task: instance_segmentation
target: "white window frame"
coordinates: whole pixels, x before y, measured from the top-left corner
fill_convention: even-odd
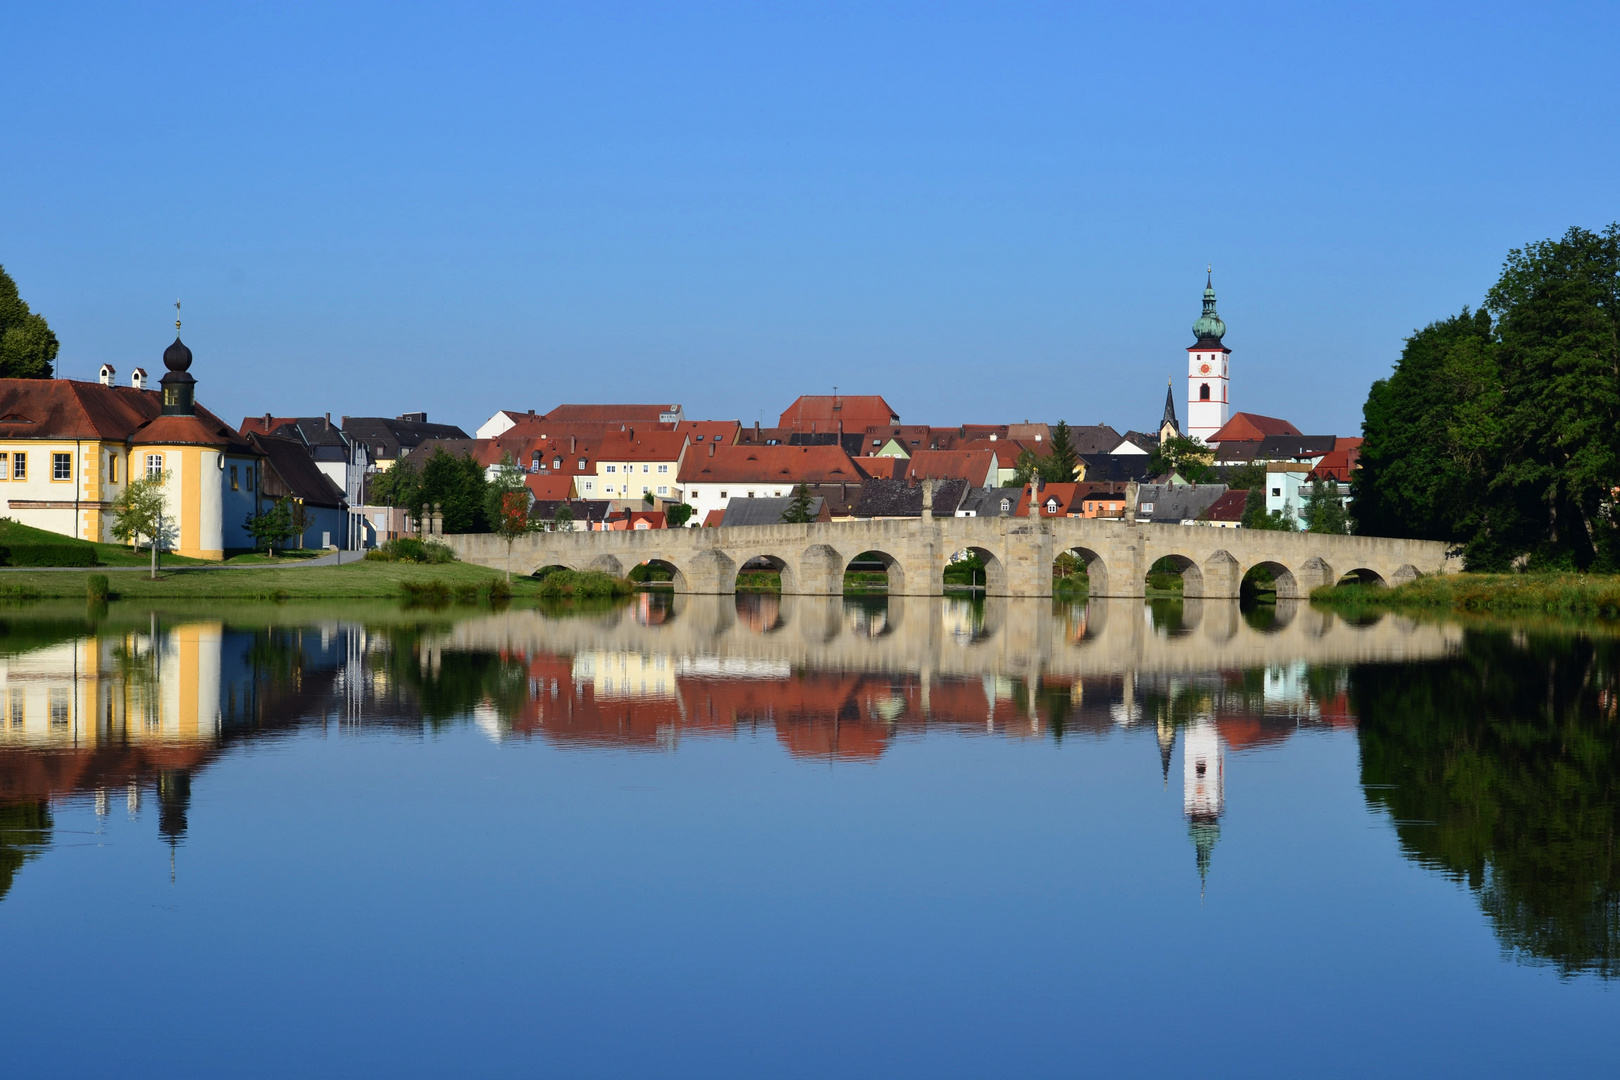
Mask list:
[[[145,459],[146,473],[147,479],[151,479],[162,474],[164,470],[164,459],[162,454],[147,454]]]

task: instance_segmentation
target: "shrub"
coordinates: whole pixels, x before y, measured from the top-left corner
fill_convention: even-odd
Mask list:
[[[498,577],[489,584],[489,596],[492,602],[511,600],[513,593],[511,585]]]
[[[450,602],[452,593],[449,585],[442,581],[405,581],[400,584],[407,598],[412,602],[428,604],[444,604]]]
[[[629,595],[633,590],[628,582],[599,571],[580,572],[558,569],[547,574],[540,584],[539,593],[542,597],[553,598],[565,597],[586,598],[603,598]]]
[[[426,546],[422,540],[406,537],[387,541],[380,549],[390,561],[396,561],[422,563],[426,561]]]
[[[429,541],[423,545],[424,549],[424,556],[420,561],[432,564],[443,564],[455,562],[456,558],[454,551],[446,544],[436,541]]]
[[[455,587],[455,595],[458,602],[470,604],[477,602],[480,590],[476,583],[463,583]]]
[[[91,601],[107,601],[110,591],[110,582],[108,576],[104,574],[95,574],[89,576],[87,580],[87,598]]]
[[[61,544],[24,542],[8,544],[0,548],[0,565],[19,567],[87,567],[99,565],[95,550],[91,545],[67,540]]]

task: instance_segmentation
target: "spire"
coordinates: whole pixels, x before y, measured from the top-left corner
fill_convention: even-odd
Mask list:
[[[1221,341],[1226,331],[1226,326],[1218,316],[1216,308],[1216,294],[1212,284],[1212,263],[1207,270],[1207,281],[1202,300],[1202,315],[1194,324],[1192,329],[1198,340],[1197,345],[1207,348],[1221,348]]]
[[[1200,897],[1202,901],[1207,884],[1207,878],[1212,859],[1212,851],[1221,834],[1218,822],[1214,820],[1195,820],[1189,827],[1189,837],[1195,845],[1197,867],[1200,878]]]
[[[191,350],[180,340],[179,333],[181,322],[179,318],[180,303],[177,299],[175,304],[177,315],[175,323],[177,334],[175,341],[164,351],[163,360],[168,372],[160,381],[162,385],[162,414],[167,415],[195,415],[194,394],[195,378],[188,373],[193,357]]]
[[[1174,397],[1173,380],[1167,378],[1167,394],[1164,412],[1160,427],[1161,433],[1166,425],[1179,433],[1180,430],[1175,408]]]
[[[1166,791],[1168,787],[1168,775],[1174,747],[1176,730],[1173,723],[1162,718],[1157,721],[1157,738],[1160,751],[1163,777]]]

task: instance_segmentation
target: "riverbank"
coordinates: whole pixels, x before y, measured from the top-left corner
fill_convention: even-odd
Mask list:
[[[1578,574],[1480,574],[1467,573],[1423,577],[1396,587],[1345,585],[1320,588],[1312,592],[1311,601],[1335,608],[1351,609],[1453,611],[1488,614],[1531,613],[1611,619],[1620,618],[1620,575]]]
[[[87,598],[91,576],[100,574],[107,579],[112,600],[189,599],[292,600],[421,598],[427,589],[435,599],[447,600],[504,590],[504,572],[468,563],[425,564],[362,561],[339,566],[276,566],[233,568],[194,566],[165,566],[156,580],[134,570],[107,574],[93,567],[80,570],[15,570],[0,574],[0,599]],[[511,596],[537,595],[537,582],[514,575]]]

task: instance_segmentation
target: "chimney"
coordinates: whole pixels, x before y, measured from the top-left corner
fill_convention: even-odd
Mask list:
[[[99,381],[101,385],[108,386],[113,386],[116,373],[116,369],[110,364],[102,364],[99,370]]]
[[[269,433],[272,419],[272,415],[267,412],[263,417],[263,425],[266,433]]]
[[[131,387],[142,390],[146,389],[147,374],[143,368],[138,367],[131,372]]]
[[[710,442],[708,449],[709,456],[712,458],[715,454],[716,447],[716,443]]]
[[[330,416],[330,412],[326,412],[324,415],[324,423],[326,428],[330,429],[331,425]]]
[[[757,418],[754,426],[755,436],[757,441],[759,435],[760,429],[760,422]]]
[[[577,453],[577,435],[570,435],[570,455]]]

